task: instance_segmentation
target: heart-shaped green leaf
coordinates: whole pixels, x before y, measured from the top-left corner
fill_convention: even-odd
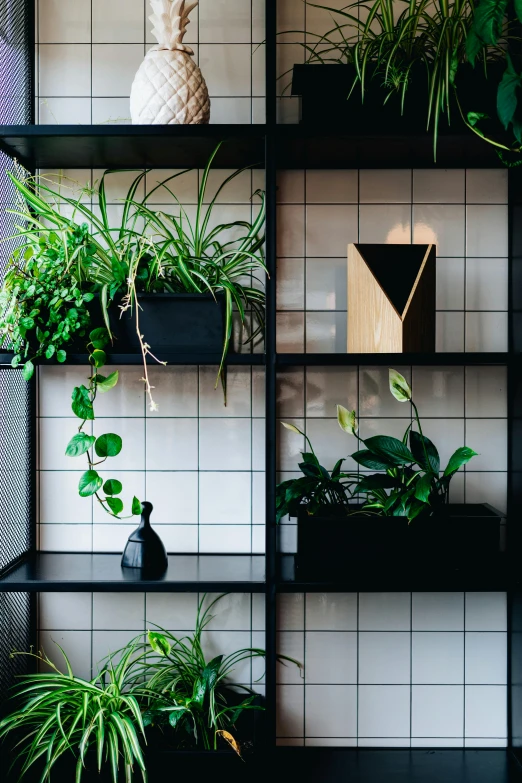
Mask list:
[[[22,372],[23,378],[25,381],[29,381],[32,377],[34,373],[34,366],[32,361],[28,360],[24,365]]]
[[[119,376],[119,371],[114,371],[109,375],[101,380],[98,376],[97,385],[97,390],[103,393],[111,389],[117,384]]]
[[[124,505],[120,498],[108,497],[106,499],[107,504],[111,510],[113,514],[118,515],[123,511]]]
[[[97,472],[93,470],[89,470],[82,475],[79,482],[79,493],[81,497],[88,497],[94,494],[102,487],[103,481]]]
[[[106,362],[106,355],[104,351],[99,349],[95,349],[89,357],[91,362],[96,368],[100,368],[104,366]]]
[[[141,503],[138,498],[134,495],[132,502],[132,514],[135,515],[141,515]]]
[[[72,405],[71,405],[73,413],[79,418],[83,420],[94,420],[94,415],[93,406],[87,389],[83,384],[82,386],[73,388],[72,399]]]
[[[82,432],[73,436],[66,447],[66,456],[75,457],[80,456],[87,452],[89,448],[94,444],[95,438]]]
[[[120,494],[122,491],[122,484],[119,480],[113,479],[108,479],[103,486],[103,490],[105,494],[111,496]]]
[[[122,440],[119,435],[112,433],[106,433],[97,438],[95,444],[95,451],[97,455],[102,458],[117,456],[121,451],[122,447]]]

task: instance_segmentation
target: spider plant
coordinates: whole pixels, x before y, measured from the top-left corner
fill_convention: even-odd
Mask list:
[[[383,105],[395,94],[399,96],[402,114],[412,76],[419,68],[425,72],[428,101],[426,121],[426,130],[432,129],[435,160],[440,119],[443,113],[451,122],[451,98],[455,92],[458,69],[467,60],[466,43],[473,22],[474,0],[366,0],[357,0],[341,9],[310,2],[305,3],[329,13],[332,17],[333,27],[322,35],[311,36],[316,40],[312,46],[306,43],[307,62],[329,62],[352,63],[355,68],[355,78],[347,90],[348,95],[359,85],[363,102],[370,80],[379,80],[383,89]],[[484,69],[488,60],[500,57],[503,40],[500,35],[498,40],[482,50],[480,59]]]
[[[136,648],[130,644],[117,666],[110,661],[94,679],[88,681],[75,676],[65,652],[59,647],[64,658],[66,670],[64,674],[43,652],[37,654],[26,653],[51,671],[23,676],[11,698],[17,708],[0,722],[0,738],[4,739],[13,732],[17,750],[12,765],[20,765],[19,779],[23,778],[36,763],[43,767],[40,779],[42,783],[51,779],[51,772],[60,758],[72,758],[75,762],[75,782],[79,783],[88,764],[95,764],[99,773],[108,765],[113,783],[118,783],[120,768],[124,769],[126,783],[131,783],[137,765],[144,781],[148,780],[141,743],[145,742],[144,726],[138,702],[127,680]]]
[[[256,701],[256,693],[245,686],[231,685],[229,678],[235,668],[242,662],[265,657],[265,651],[258,648],[243,648],[227,655],[220,654],[209,661],[203,649],[202,634],[213,618],[212,610],[225,595],[218,596],[204,608],[207,596],[203,595],[198,604],[194,634],[179,638],[162,629],[147,632],[148,648],[143,657],[136,660],[133,665],[135,683],[145,682],[141,691],[144,726],[158,726],[165,733],[169,733],[175,745],[180,748],[193,747],[209,750],[217,749],[219,738],[224,740],[240,755],[240,746],[236,736],[236,722],[244,712],[263,709]],[[280,655],[278,660],[291,662],[301,668],[301,663]],[[244,698],[238,697],[238,692],[244,694]]]
[[[156,255],[147,266],[137,257],[131,267],[128,295],[129,301],[136,300],[136,290],[152,291],[160,283],[165,291],[176,292],[222,294],[225,298],[225,336],[218,376],[224,384],[224,366],[232,336],[234,311],[237,311],[242,327],[246,327],[249,310],[252,323],[246,343],[251,343],[263,332],[265,296],[263,289],[263,279],[257,276],[267,274],[263,252],[264,241],[265,193],[258,189],[253,195],[260,198],[253,221],[239,220],[213,225],[212,220],[215,206],[226,187],[250,166],[235,171],[222,181],[207,206],[206,197],[211,167],[220,148],[220,142],[210,156],[201,177],[194,220],[191,219],[172,188],[172,180],[187,172],[181,172],[160,183],[140,202],[132,201],[137,213],[145,220]],[[146,204],[155,191],[164,189],[172,196],[179,211],[176,215],[154,210]]]

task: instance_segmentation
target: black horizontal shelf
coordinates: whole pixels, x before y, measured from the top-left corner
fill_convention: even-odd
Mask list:
[[[0,125],[0,149],[30,168],[131,168],[135,167],[178,168],[202,168],[219,140],[225,142],[213,164],[219,168],[237,168],[248,165],[264,166],[267,126],[246,124],[172,126],[147,125]],[[351,136],[345,127],[334,127],[294,125],[279,125],[274,128],[277,141],[278,164],[280,168],[436,168],[467,167],[482,168],[503,167],[493,147],[471,133],[440,135],[436,163],[433,159],[432,134],[417,136]]]
[[[426,366],[475,365],[479,366],[488,365],[506,365],[513,355],[506,352],[494,353],[477,352],[473,353],[458,352],[458,353],[367,353],[360,354],[352,353],[281,353],[277,355],[277,365],[282,366],[354,366],[358,365],[379,366],[422,365]]]
[[[383,353],[364,354],[318,353],[281,353],[276,355],[276,365],[281,368],[296,366],[416,366],[504,366],[514,360],[522,361],[522,355],[506,353],[465,353],[438,353],[434,354],[402,353],[387,354]],[[200,354],[185,354],[181,353],[171,354],[158,352],[156,357],[170,365],[220,365],[221,355],[216,353]],[[225,361],[227,365],[263,366],[266,362],[265,354],[242,354],[230,353]],[[107,353],[107,364],[118,365],[142,365],[142,357],[140,353]],[[86,365],[90,363],[87,354],[70,354],[66,362],[71,365]],[[0,353],[0,365],[10,365],[13,354],[8,352]],[[57,365],[56,359],[47,360],[42,358],[35,363],[43,365]],[[154,361],[149,358],[148,363],[154,365]]]
[[[323,124],[318,126],[302,125],[278,125],[277,130],[278,141],[277,145],[278,167],[286,169],[319,168],[323,169],[366,168],[489,168],[504,167],[493,147],[471,132],[439,136],[436,162],[433,157],[433,138],[431,133],[410,136],[378,135],[355,136],[350,134],[347,127],[334,127]]]
[[[159,361],[163,361],[170,365],[219,365],[221,360],[221,354],[212,353],[198,354],[188,354],[178,353],[174,354],[158,352],[156,355]],[[226,360],[226,365],[249,365],[258,366],[265,364],[265,354],[243,354],[229,353]],[[107,357],[107,365],[142,365],[143,360],[141,353],[125,353],[121,354],[108,352]],[[89,359],[87,354],[68,354],[67,365],[89,365]],[[10,365],[13,353],[0,353],[0,365]],[[58,365],[55,359],[47,360],[37,360],[36,364],[45,365]],[[158,364],[149,357],[148,363],[152,366]]]
[[[306,783],[384,783],[516,783],[521,780],[520,769],[517,761],[509,750],[495,749],[412,749],[385,749],[305,748],[279,747],[275,753],[278,775],[281,779],[290,771],[293,779]]]
[[[261,555],[191,555],[169,555],[168,569],[162,577],[155,579],[140,577],[139,573],[131,569],[121,569],[121,554],[38,553],[28,557],[0,578],[0,592],[43,592],[47,591],[102,592],[265,592],[265,557]]]
[[[296,593],[307,592],[414,592],[475,591],[503,592],[511,587],[518,578],[517,571],[513,572],[517,578],[512,579],[507,557],[502,555],[482,561],[459,565],[442,562],[433,558],[428,551],[424,556],[420,555],[414,563],[410,560],[399,563],[395,557],[385,561],[382,557],[369,560],[346,560],[346,571],[342,578],[334,579],[320,577],[312,578],[307,572],[303,577],[296,566],[296,557],[292,554],[278,555],[278,592]]]
[[[219,168],[238,168],[251,165],[264,166],[265,126],[261,125],[138,125],[33,125],[11,126],[0,126],[0,149],[29,168],[202,168],[219,141],[225,141],[214,161],[213,166]]]

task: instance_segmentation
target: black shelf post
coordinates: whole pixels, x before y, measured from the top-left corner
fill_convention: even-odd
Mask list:
[[[265,376],[266,400],[265,408],[266,424],[266,447],[265,466],[266,496],[266,597],[266,651],[267,742],[269,750],[274,749],[276,744],[276,656],[277,634],[276,627],[277,605],[276,516],[275,512],[276,472],[277,453],[276,448],[276,385],[277,381],[276,350],[276,258],[277,148],[276,47],[277,3],[268,1],[265,5],[266,21],[266,121],[265,181],[267,210],[266,215],[266,255],[269,277],[266,290]]]

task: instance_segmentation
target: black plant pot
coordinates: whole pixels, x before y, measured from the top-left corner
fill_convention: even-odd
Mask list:
[[[342,125],[345,135],[362,136],[405,136],[425,134],[428,114],[428,88],[427,73],[424,65],[412,66],[403,112],[399,93],[394,93],[384,105],[388,90],[383,85],[384,78],[381,72],[368,71],[363,102],[359,83],[351,92],[356,76],[355,66],[340,64],[298,64],[293,66],[292,94],[301,96],[301,122],[306,125]],[[470,111],[482,112],[492,118],[496,118],[496,91],[506,64],[493,63],[488,66],[487,78],[479,67],[474,69],[468,63],[459,67],[456,82],[460,102],[465,115]],[[450,126],[445,113],[440,118],[439,135],[461,133],[465,128],[457,105],[452,94],[450,100]],[[481,123],[481,128],[488,133],[498,133],[502,131],[500,124],[494,119]]]
[[[298,518],[298,548],[296,563],[300,578],[326,580],[345,575],[350,568],[364,568],[366,564],[374,568],[399,568],[404,565],[423,568],[445,564],[452,566],[464,566],[491,559],[499,553],[501,513],[486,504],[449,504],[435,515],[418,518],[409,525],[406,517],[384,517],[362,512],[360,506],[351,506],[353,514],[340,516],[337,509],[326,509],[317,515],[309,516],[306,505],[300,507]]]
[[[149,577],[161,576],[166,570],[168,566],[168,560],[165,548],[159,536],[152,528],[150,522],[150,515],[153,509],[152,504],[144,501],[141,505],[142,510],[140,526],[130,534],[122,558],[121,565],[124,570],[130,569],[134,574],[136,570]]]
[[[171,352],[192,354],[203,353],[219,353],[223,350],[225,314],[225,300],[222,294],[217,294],[215,300],[211,294],[138,294],[139,310],[139,330],[144,339],[150,346],[153,353],[159,354]],[[111,326],[115,339],[112,349],[113,353],[135,353],[141,350],[136,325],[136,308],[128,308],[119,319],[118,301],[115,301],[111,309]]]

